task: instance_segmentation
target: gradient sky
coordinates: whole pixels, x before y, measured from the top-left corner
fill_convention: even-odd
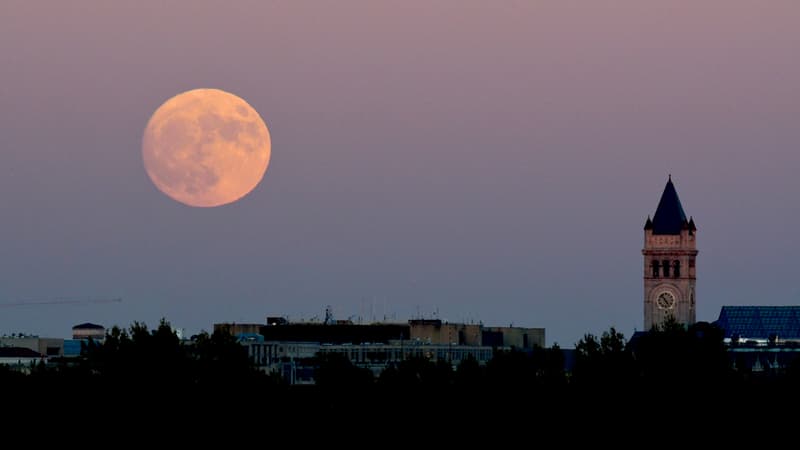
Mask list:
[[[404,320],[416,315],[489,324],[546,327],[547,343],[570,347],[586,332],[598,334],[613,325],[628,336],[643,323],[642,245],[644,221],[655,209],[670,172],[686,211],[698,225],[697,320],[715,321],[722,305],[800,305],[797,270],[800,178],[800,3],[795,0],[583,1],[148,1],[135,2],[3,0],[0,4],[0,301],[122,297],[122,303],[0,307],[0,333],[24,332],[65,338],[77,322],[127,325],[136,319],[154,325],[161,316],[191,334],[221,321],[263,322],[266,315],[286,315],[295,320],[322,317],[327,304],[338,318],[357,316]],[[262,183],[239,203],[212,209],[186,207],[161,194],[142,168],[141,137],[148,118],[164,100],[183,91],[199,87],[220,88],[240,96],[257,109],[271,129],[273,157]]]

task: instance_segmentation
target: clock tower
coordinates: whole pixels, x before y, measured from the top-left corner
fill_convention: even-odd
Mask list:
[[[653,326],[658,325],[671,316],[678,322],[687,326],[695,322],[696,313],[695,294],[696,272],[696,227],[692,217],[687,219],[670,176],[652,220],[649,216],[644,227],[644,248],[642,252],[644,256],[644,330],[650,330]]]

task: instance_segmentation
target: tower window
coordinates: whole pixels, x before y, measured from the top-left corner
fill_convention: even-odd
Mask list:
[[[651,263],[652,273],[652,277],[654,278],[658,278],[659,276],[659,270],[660,266],[659,261],[655,260],[654,259]]]
[[[670,275],[670,263],[668,260],[664,260],[662,263],[663,275],[665,277],[669,277]]]
[[[673,263],[673,276],[676,278],[680,278],[680,267],[681,265],[679,260],[675,260]]]

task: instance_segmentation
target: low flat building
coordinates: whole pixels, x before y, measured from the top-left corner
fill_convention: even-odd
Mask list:
[[[389,341],[406,340],[426,344],[482,346],[528,350],[545,346],[545,328],[507,327],[489,327],[479,324],[450,323],[437,319],[413,319],[405,323],[386,323],[354,324],[348,321],[314,322],[291,323],[282,318],[270,317],[267,324],[240,323],[220,323],[212,325],[215,331],[223,329],[236,337],[262,335],[264,341],[313,342],[332,344],[389,343]]]
[[[327,344],[310,342],[267,341],[263,342],[245,341],[240,342],[247,348],[250,357],[259,368],[267,372],[278,373],[290,384],[313,384],[314,357],[319,354],[332,353],[343,354],[357,367],[370,369],[376,377],[390,365],[395,365],[409,358],[418,357],[434,361],[447,361],[456,366],[466,359],[472,358],[483,366],[494,356],[492,347],[439,344],[424,344],[419,342],[398,340],[387,343]]]
[[[237,338],[242,346],[246,346],[251,359],[262,370],[279,374],[291,384],[312,383],[315,355],[327,353],[337,353],[345,355],[355,366],[370,369],[376,376],[388,367],[413,357],[421,357],[434,361],[448,361],[455,367],[467,358],[472,358],[482,365],[487,363],[492,357],[495,349],[506,349],[531,350],[545,345],[544,328],[500,327],[485,327],[481,324],[448,323],[438,319],[414,319],[404,323],[387,323],[355,324],[350,321],[333,320],[328,309],[325,322],[307,322],[293,323],[281,317],[269,316],[266,324],[217,323],[213,326],[215,331],[224,330]]]
[[[43,338],[33,335],[12,335],[10,336],[4,336],[0,337],[0,347],[10,347],[27,348],[41,355],[49,357],[52,356],[64,356],[64,339],[56,338]]]

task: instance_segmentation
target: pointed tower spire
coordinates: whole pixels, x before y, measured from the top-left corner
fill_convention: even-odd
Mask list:
[[[653,234],[660,235],[676,235],[680,233],[687,221],[687,219],[672,180],[670,174],[655,214],[653,217]]]
[[[686,327],[696,322],[696,296],[695,292],[697,273],[697,239],[694,220],[685,214],[670,174],[656,211],[645,223],[643,256],[644,306],[644,322],[645,330],[661,325],[668,320],[674,320]]]

